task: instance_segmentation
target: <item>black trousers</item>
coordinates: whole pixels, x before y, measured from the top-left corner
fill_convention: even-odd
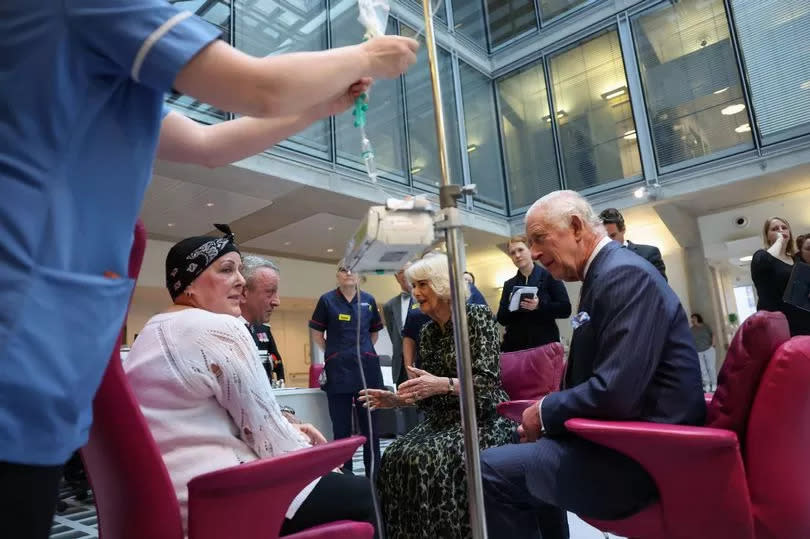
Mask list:
[[[292,519],[285,519],[281,529],[281,536],[292,534],[307,528],[339,520],[350,520],[368,522],[376,527],[370,481],[364,477],[337,473],[333,472],[322,477],[316,486],[296,512]]]
[[[336,440],[350,437],[352,433],[352,417],[356,418],[359,432],[368,439],[363,446],[363,455],[366,477],[371,473],[371,459],[373,450],[375,470],[379,470],[380,462],[380,448],[379,431],[376,411],[371,413],[373,437],[369,433],[369,425],[367,411],[355,397],[355,394],[336,394],[328,393],[327,397],[330,417],[333,429],[333,438]],[[350,458],[344,465],[344,469],[352,471],[352,459]]]
[[[58,493],[59,483],[62,473],[62,466],[34,466],[4,462],[0,462],[0,521],[3,527],[2,535],[16,539],[45,539],[49,538]]]

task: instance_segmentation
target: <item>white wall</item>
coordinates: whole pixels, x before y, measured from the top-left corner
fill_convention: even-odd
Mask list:
[[[766,219],[776,216],[783,217],[790,222],[794,236],[810,233],[810,189],[804,190],[703,216],[697,218],[706,257],[718,260],[728,258],[729,254],[737,255],[739,253],[729,253],[726,243],[746,238],[761,237],[762,227]],[[739,215],[748,218],[748,225],[742,228],[735,226],[734,221]]]

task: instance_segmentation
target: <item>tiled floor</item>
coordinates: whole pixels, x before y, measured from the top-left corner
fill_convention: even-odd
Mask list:
[[[64,487],[60,494],[60,499],[65,505],[65,509],[55,516],[50,539],[81,539],[98,537],[96,512],[92,497],[82,501],[77,500],[72,492]],[[574,515],[569,514],[569,522],[571,533],[571,539],[604,539],[605,535],[585,523]],[[364,474],[364,468],[361,449],[353,456],[353,467],[356,474]],[[385,450],[392,440],[382,439],[380,449]],[[613,539],[621,539],[615,536],[609,536]]]

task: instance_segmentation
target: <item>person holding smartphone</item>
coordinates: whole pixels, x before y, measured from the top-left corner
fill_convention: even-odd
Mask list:
[[[504,283],[496,320],[506,329],[501,346],[502,353],[532,348],[560,340],[560,334],[555,319],[569,317],[571,313],[571,304],[565,288],[562,282],[552,277],[550,273],[532,260],[525,235],[518,235],[511,238],[507,247],[508,253],[514,264],[518,269],[516,275]],[[517,310],[509,310],[514,288],[522,286],[536,287],[537,293],[522,293]]]

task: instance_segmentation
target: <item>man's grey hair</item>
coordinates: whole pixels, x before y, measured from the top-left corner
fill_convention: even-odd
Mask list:
[[[559,229],[570,226],[572,217],[576,216],[597,233],[605,234],[605,230],[600,218],[593,208],[583,196],[573,190],[559,190],[548,194],[539,199],[531,206],[526,215],[526,221],[532,213],[539,212],[543,214],[547,222]]]
[[[250,287],[257,271],[262,268],[268,268],[280,275],[280,269],[273,261],[265,257],[254,255],[245,255],[242,260],[242,270],[241,272],[246,282],[246,286]]]
[[[448,260],[446,254],[434,253],[429,253],[419,260],[410,265],[405,271],[405,276],[411,284],[424,280],[428,281],[430,288],[436,293],[438,297],[444,300],[450,300],[451,295]],[[465,298],[469,297],[470,293],[469,285],[463,280],[465,294]]]

